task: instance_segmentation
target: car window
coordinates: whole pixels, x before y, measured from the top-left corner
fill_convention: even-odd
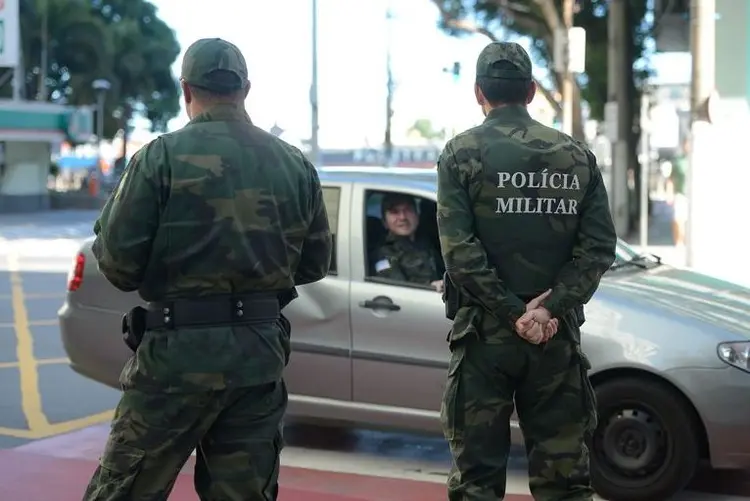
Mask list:
[[[618,239],[616,249],[616,256],[615,263],[629,261],[639,256],[641,254],[635,250],[622,240]]]
[[[377,276],[376,265],[376,257],[383,244],[388,233],[382,214],[382,203],[384,196],[390,193],[401,193],[396,191],[371,191],[365,193],[365,220],[362,226],[365,252],[364,258],[367,278],[379,280],[383,278]],[[435,267],[441,277],[444,267],[440,255],[436,216],[436,205],[435,201],[416,196],[407,195],[414,200],[417,209],[418,223],[416,234],[419,239],[434,250],[436,260]]]
[[[323,194],[323,198],[327,213],[333,241],[333,248],[330,267],[329,274],[335,275],[338,271],[337,264],[337,241],[339,217],[341,190],[337,187],[323,187],[322,190]]]

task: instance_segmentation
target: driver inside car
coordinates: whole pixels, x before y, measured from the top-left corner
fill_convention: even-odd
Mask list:
[[[443,285],[442,276],[444,271],[441,258],[437,250],[430,243],[417,236],[419,221],[416,204],[413,197],[401,194],[392,193],[384,196],[382,203],[382,217],[385,227],[388,232],[384,243],[376,250],[374,258],[375,276],[387,279],[417,284],[429,285],[439,292],[443,292]]]

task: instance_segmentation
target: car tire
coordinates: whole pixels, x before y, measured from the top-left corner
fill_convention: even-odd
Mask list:
[[[641,378],[625,378],[605,382],[595,387],[599,414],[599,423],[591,443],[592,484],[599,496],[611,501],[662,501],[671,498],[686,487],[695,474],[700,458],[700,437],[694,411],[682,395],[665,384]]]

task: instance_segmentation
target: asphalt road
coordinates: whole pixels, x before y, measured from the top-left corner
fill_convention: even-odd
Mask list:
[[[91,225],[81,222],[78,229],[75,224],[57,228],[54,220],[35,225],[21,218],[8,220],[4,218],[0,221],[0,354],[0,448],[14,447],[30,440],[45,438],[107,421],[118,398],[118,392],[76,374],[69,367],[60,337],[56,314],[63,301],[73,249],[81,235],[72,234],[86,226],[90,232]]]

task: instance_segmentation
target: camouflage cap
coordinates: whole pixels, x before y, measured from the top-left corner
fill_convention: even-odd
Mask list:
[[[383,198],[381,204],[383,216],[387,212],[388,212],[400,205],[406,205],[410,206],[416,210],[416,203],[414,197],[412,196],[400,193],[387,193]]]
[[[531,80],[532,76],[532,66],[530,58],[525,49],[519,44],[512,42],[492,42],[483,49],[477,60],[476,77],[484,77],[506,79]],[[517,69],[502,69],[495,67],[495,64],[502,61],[512,63]]]
[[[244,88],[248,82],[248,71],[246,62],[244,57],[238,48],[230,42],[217,38],[199,39],[188,47],[183,58],[181,79],[191,85],[218,93],[229,93]]]

